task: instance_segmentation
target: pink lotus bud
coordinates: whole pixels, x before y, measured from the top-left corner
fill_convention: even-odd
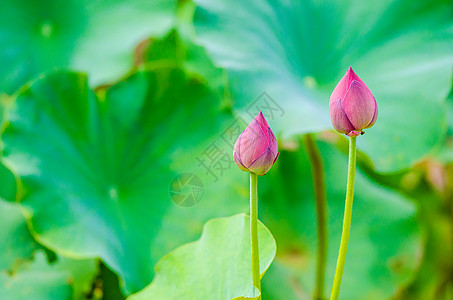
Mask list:
[[[241,170],[257,174],[258,175],[265,175],[276,161],[279,154],[276,139],[261,111],[256,117],[239,136],[234,146],[233,154],[235,162]]]
[[[369,89],[365,84],[355,73],[350,67],[344,76],[337,85],[331,94],[329,103],[331,122],[336,130],[349,136],[357,136],[364,133],[362,130],[373,126],[377,119],[378,111],[376,100]]]

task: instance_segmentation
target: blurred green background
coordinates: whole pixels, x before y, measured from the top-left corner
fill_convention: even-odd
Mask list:
[[[329,298],[339,246],[346,188],[347,138],[332,131],[327,101],[335,85],[351,65],[373,93],[380,109],[376,125],[358,138],[358,172],[356,181],[352,228],[340,299],[453,299],[453,0],[242,1],[237,0],[4,0],[0,2],[0,119],[2,164],[0,165],[0,300],[32,299],[124,299],[148,286],[159,271],[163,277],[181,245],[198,240],[208,219],[248,213],[248,176],[233,164],[232,146],[240,133],[261,109],[279,141],[280,158],[267,175],[259,178],[259,218],[276,239],[276,257],[263,278],[263,300],[313,299],[318,245],[314,185],[319,184],[318,174],[325,180],[321,196],[327,199],[327,249],[323,299]],[[217,287],[206,283],[205,290],[211,296],[170,296],[164,288],[183,291],[184,278],[170,278],[174,285],[163,287],[163,295],[147,290],[146,299],[225,299],[213,292]],[[227,295],[238,287],[238,280],[221,276],[222,271],[204,261],[184,262],[222,278],[222,287]],[[242,218],[235,217],[218,225],[219,234],[230,233],[231,245],[237,245],[237,235],[229,223]],[[222,253],[215,260],[225,262],[225,269],[237,265],[233,255]],[[271,238],[263,228],[267,261],[272,261]],[[203,247],[212,247],[215,240],[210,240]]]

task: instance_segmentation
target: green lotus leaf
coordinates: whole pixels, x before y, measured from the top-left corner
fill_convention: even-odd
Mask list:
[[[18,203],[4,201],[0,199],[0,294],[2,299],[15,300],[23,299],[50,300],[82,299],[83,295],[90,291],[92,282],[97,272],[97,268],[94,260],[73,260],[57,256],[57,261],[49,264],[42,246],[37,243],[29,232],[21,207]]]
[[[339,299],[388,299],[395,295],[399,288],[409,283],[413,278],[421,259],[422,249],[422,239],[416,216],[415,206],[411,200],[374,182],[358,168],[356,172],[356,177],[351,229],[347,255]],[[280,285],[274,282],[285,281],[290,290],[285,292],[284,299],[293,300],[300,299],[300,295],[313,296],[317,253],[317,225],[309,160],[304,148],[302,148],[294,151],[282,151],[278,162],[273,168],[261,181],[260,186],[261,218],[268,226],[276,238],[278,249],[275,266],[273,264],[263,282],[263,299],[278,299]],[[328,217],[327,221],[328,241],[325,287],[325,297],[330,294],[340,242],[346,190],[347,168],[347,157],[328,143],[321,141],[317,143],[323,158],[325,177],[327,188]],[[358,137],[358,145],[362,141]]]
[[[220,97],[224,99],[226,105],[230,106],[229,84],[227,80],[226,72],[222,69],[215,66],[204,48],[195,43],[195,33],[193,23],[193,17],[195,9],[195,4],[191,1],[183,1],[178,4],[177,21],[174,27],[165,37],[151,38],[143,42],[136,48],[135,55],[135,61],[137,65],[145,63],[148,64],[159,65],[173,63],[182,68],[205,83],[214,90],[218,92]]]
[[[25,263],[18,268],[11,274],[0,273],[0,293],[3,299],[14,300],[27,300],[31,299],[38,300],[55,300],[86,299],[84,296],[90,291],[92,282],[96,274],[97,270],[94,260],[82,260],[78,261],[61,258],[56,262],[49,264],[45,252],[37,252],[33,261]]]
[[[1,183],[0,190],[0,199],[7,200],[5,201],[15,202],[17,195],[17,181],[14,175],[8,167],[4,165],[4,163],[0,161],[0,180],[2,184]],[[7,215],[6,213],[5,218]]]
[[[24,216],[21,211],[19,204],[7,202],[1,199],[0,200],[0,250],[0,272],[5,271],[9,271],[17,265],[24,261],[29,260],[33,252],[42,247],[37,243],[36,243],[29,231]]]
[[[224,80],[225,79],[223,70],[214,66],[207,54],[205,49],[193,43],[190,33],[186,33],[181,29],[173,29],[164,37],[157,39],[151,39],[139,46],[137,51],[138,57],[136,58],[139,62],[155,64],[175,64],[182,68],[208,85],[217,89],[222,90],[228,87]]]
[[[4,111],[4,105],[2,100],[3,100],[1,96],[0,97],[0,129],[3,125]]]
[[[144,290],[128,298],[130,300],[146,300],[150,299],[161,300],[223,299],[227,300],[236,299],[258,299],[260,293],[252,284],[251,248],[250,235],[250,217],[241,214],[230,217],[211,220],[206,223],[201,237],[198,241],[184,245],[163,257],[156,266],[156,275],[154,281]],[[259,222],[258,231],[261,277],[266,272],[273,260],[276,252],[276,245],[271,233],[263,224]]]
[[[329,96],[338,81],[350,65],[370,88],[377,100],[379,111],[377,122],[361,139],[360,149],[369,155],[377,172],[394,172],[407,168],[430,151],[445,134],[446,127],[445,100],[451,86],[451,75],[453,63],[453,18],[450,1],[432,0],[415,1],[407,0],[365,2],[358,0],[324,1],[254,1],[222,0],[218,1],[194,0],[198,7],[195,13],[194,21],[199,43],[205,47],[216,64],[227,69],[230,79],[235,108],[253,115],[261,108],[266,117],[285,115],[277,119],[273,129],[287,137],[297,133],[314,132],[332,128],[329,117]],[[257,98],[264,90],[270,96],[263,99]]]
[[[101,88],[96,94],[89,90],[86,75],[62,71],[47,76],[22,89],[8,109],[8,125],[3,134],[5,163],[19,176],[23,187],[21,202],[29,217],[34,236],[44,245],[61,255],[74,258],[100,257],[119,275],[126,294],[140,290],[151,282],[154,274],[154,264],[166,253],[198,236],[204,223],[211,218],[247,211],[247,176],[235,168],[231,154],[233,144],[245,121],[233,118],[230,112],[221,110],[221,101],[205,86],[178,69],[169,67],[137,72],[107,90]]]
[[[447,164],[453,162],[453,88],[447,100],[447,117],[448,125],[447,136],[445,140],[438,150],[435,155],[436,159],[440,160],[442,163]]]
[[[0,58],[2,65],[0,72],[0,92],[12,93],[27,81],[44,72],[63,67],[68,67],[89,72],[92,83],[97,84],[117,79],[131,67],[134,47],[142,40],[151,36],[161,36],[172,27],[177,1],[171,0],[135,0],[131,1],[119,0],[110,1],[104,0],[71,0],[62,2],[57,0],[37,1],[17,0],[19,1],[1,1],[0,8],[3,16],[0,21]]]

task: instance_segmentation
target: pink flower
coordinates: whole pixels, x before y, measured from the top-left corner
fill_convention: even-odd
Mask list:
[[[355,73],[350,67],[344,76],[337,85],[331,94],[329,103],[330,109],[330,115],[333,126],[338,132],[343,133],[349,136],[356,136],[363,134],[363,130],[372,127],[376,121],[378,113],[377,102],[369,89],[365,84]]]
[[[257,174],[258,175],[265,175],[276,161],[279,154],[276,139],[261,111],[256,117],[239,136],[234,146],[233,154],[235,162],[241,170]]]

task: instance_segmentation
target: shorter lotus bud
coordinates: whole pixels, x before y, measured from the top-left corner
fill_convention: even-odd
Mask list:
[[[256,117],[239,136],[234,146],[233,156],[236,163],[241,170],[257,174],[258,175],[265,175],[276,161],[279,154],[276,139],[261,111]]]
[[[371,92],[365,84],[355,73],[350,67],[347,72],[334,89],[329,100],[331,122],[336,130],[349,136],[357,136],[364,133],[363,129],[372,127],[376,121],[378,113],[377,103]]]

